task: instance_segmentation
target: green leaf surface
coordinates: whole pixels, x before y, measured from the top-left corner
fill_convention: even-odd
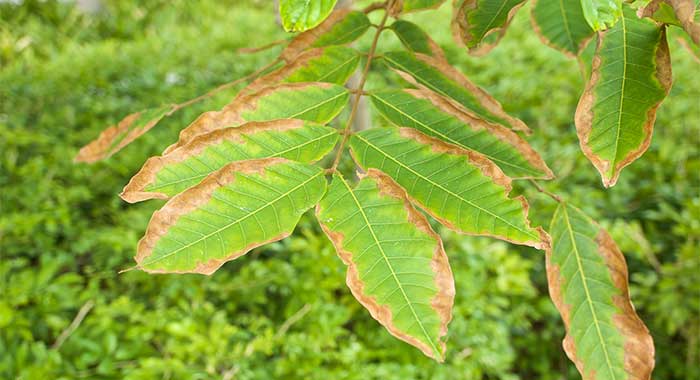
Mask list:
[[[170,112],[173,110],[174,105],[165,105],[159,107],[151,108],[128,115],[117,124],[106,129],[94,140],[85,146],[81,148],[78,154],[75,158],[75,162],[84,162],[91,163],[108,158],[126,146],[151,129]]]
[[[410,51],[415,53],[419,53],[439,58],[444,59],[444,53],[440,47],[434,42],[426,32],[417,25],[411,22],[403,20],[396,20],[390,27],[391,29],[404,46]]]
[[[553,0],[536,0],[531,7],[531,18],[533,27],[545,44],[565,53],[570,56],[577,56],[586,45],[588,41],[595,33],[588,24],[584,16],[582,8],[579,1]]]
[[[267,122],[251,122],[238,127],[226,128],[198,136],[189,143],[165,155],[150,158],[124,189],[120,196],[127,201],[134,202],[156,198],[165,199],[173,196],[199,183],[211,173],[232,162],[259,158],[280,157],[306,163],[318,161],[329,152],[337,142],[338,134],[335,129],[300,120],[286,119]]]
[[[453,23],[453,31],[456,39],[463,42],[469,49],[470,53],[477,55],[485,54],[495,46],[505,33],[507,28],[518,9],[524,4],[524,0],[455,0]]]
[[[344,87],[328,83],[310,82],[285,84],[265,88],[252,94],[243,94],[239,96],[221,110],[204,113],[185,129],[181,131],[178,143],[166,149],[165,153],[169,153],[178,147],[185,145],[195,137],[219,129],[237,126],[246,122],[257,121],[266,121],[282,119],[299,119],[324,124],[328,123],[338,115],[346,105],[349,99],[349,93]]]
[[[299,54],[308,49],[314,48],[348,44],[360,38],[370,27],[371,23],[367,16],[362,12],[345,9],[340,9],[333,12],[325,21],[315,28],[302,33],[295,37],[283,51],[279,57],[288,63],[295,61]]]
[[[623,12],[622,0],[580,0],[581,5],[583,10],[584,16],[588,23],[594,31],[604,30],[615,25],[622,16]]]
[[[580,210],[567,204],[561,204],[554,215],[550,228],[552,243],[551,249],[547,251],[547,270],[550,293],[567,326],[567,335],[564,341],[564,348],[570,358],[576,365],[584,380],[614,380],[649,379],[654,365],[654,351],[653,342],[646,327],[636,314],[629,298],[627,267],[622,253],[609,235]]]
[[[136,259],[139,269],[154,273],[192,273],[211,274],[226,262],[241,256],[256,247],[282,239],[292,232],[302,214],[315,205],[325,193],[326,181],[321,168],[278,158],[231,163],[208,177],[198,185],[174,197],[161,209],[153,214],[145,235],[139,243]]]
[[[501,168],[505,174],[512,178],[552,178],[552,173],[536,151],[524,140],[514,132],[504,127],[481,122],[480,120],[468,118],[438,96],[431,94],[424,90],[389,90],[372,93],[372,102],[378,111],[388,120],[398,127],[407,127],[416,129],[423,133],[459,147],[481,153]]]
[[[426,218],[411,206],[404,191],[383,173],[371,169],[354,189],[340,175],[335,175],[326,195],[317,207],[317,216],[324,230],[334,245],[339,255],[348,268],[346,281],[354,296],[392,335],[417,347],[428,356],[440,361],[444,360],[446,335],[455,293],[453,277],[440,238],[431,228]]]
[[[528,130],[527,126],[520,120],[509,115],[505,112],[499,102],[482,89],[471,82],[468,78],[452,67],[445,61],[440,59],[421,54],[413,54],[409,52],[399,51],[401,52],[388,52],[383,57],[386,64],[391,68],[403,73],[403,77],[438,94],[450,99],[462,106],[467,113],[474,117],[478,118],[516,130]]]
[[[511,242],[540,248],[544,246],[539,229],[530,228],[526,215],[527,205],[523,198],[509,199],[510,180],[490,161],[478,153],[466,151],[424,135],[412,128],[372,128],[353,135],[350,140],[350,148],[356,162],[364,169],[375,168],[387,174],[406,190],[410,198],[446,226],[459,232],[476,235],[492,236]]]
[[[445,2],[445,0],[403,0],[403,12],[408,12],[424,10],[437,8]]]
[[[576,125],[582,150],[600,172],[606,187],[615,185],[621,170],[643,154],[650,144],[657,109],[670,89],[671,81],[670,58],[664,29],[648,19],[639,19],[632,9],[626,8],[624,17],[612,28],[601,34],[592,69],[592,75],[580,100],[576,113]]]
[[[327,18],[334,8],[337,0],[279,0],[279,12],[283,26],[286,31],[298,32],[302,32],[315,27]]]

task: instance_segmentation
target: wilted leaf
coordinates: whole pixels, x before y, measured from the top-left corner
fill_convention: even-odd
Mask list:
[[[462,233],[496,237],[510,242],[541,248],[545,246],[541,229],[530,227],[527,218],[527,204],[523,198],[507,198],[512,184],[499,168],[481,154],[461,149],[424,135],[411,128],[376,128],[354,134],[350,140],[351,151],[356,162],[365,169],[374,168],[387,174],[406,190],[411,200],[448,227]]]
[[[302,214],[315,205],[325,193],[326,182],[321,168],[279,158],[269,159],[244,161],[232,163],[212,174],[199,184],[174,197],[161,209],[153,214],[145,235],[139,242],[136,260],[139,269],[153,273],[192,273],[211,274],[226,262],[241,256],[256,247],[282,239],[292,232]]]
[[[429,36],[426,32],[421,29],[418,25],[404,20],[396,20],[390,27],[397,37],[407,49],[415,53],[419,53],[435,57],[445,61],[444,53],[442,50]]]
[[[80,149],[79,153],[75,158],[75,162],[83,162],[92,163],[107,158],[111,156],[142,135],[152,128],[173,109],[173,105],[168,105],[137,112],[129,115],[120,121],[117,125],[109,127],[100,134],[99,137]]]
[[[196,137],[187,144],[163,156],[150,158],[124,189],[120,197],[131,203],[154,198],[165,199],[173,196],[197,184],[208,175],[232,162],[259,158],[280,157],[301,162],[313,162],[319,160],[333,148],[339,135],[335,129],[300,120],[287,119],[267,122],[251,122],[238,127],[221,129]]]
[[[566,325],[567,333],[563,346],[568,356],[576,365],[584,380],[649,380],[654,364],[654,348],[652,338],[631,304],[628,286],[628,274],[624,256],[607,232],[576,208],[562,203],[553,218],[550,230],[552,240],[551,249],[547,250],[547,272],[550,294]]]
[[[408,12],[424,10],[438,8],[446,0],[403,0],[403,11],[404,13]]]
[[[188,143],[195,137],[219,129],[237,126],[249,121],[264,121],[295,118],[325,124],[329,122],[339,114],[348,102],[349,94],[345,88],[334,84],[310,82],[312,83],[301,83],[283,84],[272,87],[267,87],[255,93],[237,97],[232,103],[226,106],[220,111],[210,111],[201,115],[185,129],[181,131],[179,141],[165,150],[166,155],[175,149]]]
[[[257,79],[243,89],[238,97],[252,93],[272,85],[279,83],[320,82],[332,83],[341,85],[345,84],[356,69],[360,59],[358,52],[350,47],[340,46],[330,46],[323,48],[316,48],[305,51],[298,56],[296,60],[268,74]]]
[[[632,9],[626,8],[624,17],[612,28],[600,34],[598,46],[593,62],[592,74],[576,110],[576,125],[582,150],[601,174],[605,186],[609,187],[615,184],[622,168],[628,165],[642,155],[650,144],[656,111],[671,87],[671,70],[669,53],[664,29],[648,19],[639,19]]]
[[[370,21],[364,13],[357,11],[351,11],[347,9],[334,10],[329,17],[317,27],[300,34],[293,39],[290,43],[282,52],[280,58],[289,63],[293,62],[298,56],[302,52],[310,48],[347,44],[354,41],[364,34],[371,25]]]
[[[305,31],[315,27],[328,17],[335,7],[337,0],[316,0],[312,1],[306,0],[279,0],[279,12],[283,26],[286,31]]]
[[[504,111],[500,103],[485,91],[473,83],[465,76],[446,62],[436,58],[421,54],[413,54],[409,52],[389,52],[384,55],[384,61],[392,68],[402,73],[404,78],[418,85],[429,89],[453,101],[472,117],[481,119],[517,130],[529,131],[528,127],[520,120],[509,115]]]
[[[471,118],[455,108],[443,98],[426,90],[414,90],[409,89],[374,92],[371,97],[373,103],[380,113],[396,126],[414,128],[428,135],[462,148],[479,152],[499,166],[505,174],[513,178],[552,178],[553,174],[539,155],[527,142],[510,129]]]
[[[561,0],[537,0],[531,6],[531,17],[533,28],[537,33],[545,44],[558,50],[569,56],[576,56],[585,47],[589,40],[595,33],[588,24],[584,16],[580,2],[575,0],[565,2]]]
[[[463,43],[468,47],[471,54],[480,55],[488,53],[499,41],[505,33],[507,28],[518,9],[523,5],[525,0],[456,0],[454,6],[454,11],[452,23],[453,32],[455,39]]]
[[[455,293],[453,276],[440,238],[431,228],[426,218],[409,203],[405,192],[386,175],[371,168],[354,189],[339,175],[335,175],[326,195],[317,208],[317,215],[323,229],[333,243],[340,257],[348,267],[346,283],[357,300],[394,336],[418,348],[426,355],[438,361],[443,361],[445,352],[445,339]]]
[[[622,17],[623,13],[622,0],[580,0],[581,5],[583,10],[584,16],[588,23],[594,31],[604,30],[613,26],[617,23],[618,19]]]

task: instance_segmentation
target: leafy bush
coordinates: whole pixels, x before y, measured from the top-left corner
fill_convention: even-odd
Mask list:
[[[237,78],[263,65],[273,54],[239,56],[235,50],[250,42],[230,31],[229,24],[268,29],[260,34],[273,41],[281,36],[269,20],[271,8],[215,2],[167,7],[155,2],[142,6],[107,3],[114,16],[95,19],[77,14],[65,5],[49,3],[52,8],[70,14],[77,23],[96,23],[98,32],[88,38],[58,31],[67,18],[50,25],[42,7],[22,18],[5,18],[16,6],[3,5],[3,33],[18,41],[32,24],[48,37],[35,50],[10,56],[0,75],[0,149],[3,153],[0,173],[0,228],[2,292],[0,307],[0,373],[10,378],[147,378],[164,375],[173,378],[451,378],[561,378],[562,368],[572,369],[557,346],[563,335],[555,310],[546,298],[542,256],[482,238],[466,238],[442,231],[457,282],[456,318],[450,325],[450,352],[444,365],[432,364],[417,351],[390,338],[349,296],[342,281],[344,269],[329,243],[306,216],[292,238],[238,259],[210,278],[187,276],[149,277],[134,271],[117,276],[116,271],[126,268],[148,216],[158,205],[126,207],[112,195],[142,163],[143,154],[156,154],[162,140],[174,140],[177,130],[203,111],[227,104],[231,91],[166,119],[161,126],[112,160],[88,167],[72,166],[70,159],[104,124],[136,109],[185,98],[218,84],[224,78]],[[700,93],[691,57],[681,52],[673,57],[676,83],[658,118],[657,134],[642,163],[629,166],[612,193],[597,189],[595,176],[576,148],[571,119],[582,81],[576,74],[576,64],[541,46],[535,37],[514,38],[527,27],[527,16],[517,16],[509,32],[487,58],[472,59],[451,48],[447,56],[503,102],[505,107],[537,131],[532,140],[563,180],[549,187],[583,206],[609,229],[628,256],[633,298],[655,337],[658,357],[656,375],[662,378],[690,378],[698,366],[696,335],[700,305],[689,302],[699,292],[695,272],[698,265],[698,197],[695,191],[700,166],[694,141],[699,115],[694,101]],[[94,303],[82,323],[59,348],[51,348],[79,310]],[[545,224],[549,202],[529,189],[521,189],[543,213],[532,215],[535,221]],[[412,20],[425,25],[434,15],[415,15]],[[114,33],[113,20],[124,23],[125,34]],[[511,69],[507,78],[498,63],[508,60]],[[550,75],[530,76],[533,65]],[[126,14],[148,14],[134,23]],[[437,35],[438,42],[446,42],[447,28]],[[396,81],[389,72],[377,81]],[[141,30],[158,31],[141,38]]]

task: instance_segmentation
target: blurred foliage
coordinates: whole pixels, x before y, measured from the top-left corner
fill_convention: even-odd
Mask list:
[[[135,244],[160,201],[128,206],[115,195],[149,155],[156,154],[202,111],[218,108],[231,98],[233,91],[175,114],[144,138],[105,162],[89,166],[71,163],[79,147],[95,137],[101,129],[130,112],[167,102],[181,101],[254,70],[269,61],[278,50],[249,55],[237,54],[238,47],[262,45],[282,37],[269,1],[105,1],[97,14],[83,14],[67,1],[30,1],[0,2],[0,330],[0,378],[17,379],[271,379],[575,379],[579,377],[561,349],[564,328],[547,296],[542,253],[489,239],[464,237],[443,231],[458,289],[446,364],[439,365],[387,334],[351,296],[344,283],[344,267],[311,217],[305,218],[293,237],[229,263],[211,277],[191,275],[150,276],[136,271],[117,274],[132,265]],[[603,191],[597,173],[580,152],[573,125],[573,114],[583,83],[577,63],[542,45],[530,29],[526,7],[520,12],[502,43],[486,57],[472,58],[451,42],[448,22],[430,22],[449,19],[448,8],[410,16],[447,48],[448,58],[536,131],[530,139],[559,176],[545,186],[582,207],[609,228],[628,258],[634,304],[656,338],[658,379],[688,379],[700,377],[700,153],[700,84],[697,64],[671,37],[675,86],[660,110],[650,151],[626,170],[616,187]],[[546,226],[554,204],[522,182],[518,188],[531,199],[533,220]],[[83,306],[94,304],[80,324],[58,348],[56,342]],[[373,88],[400,80],[384,69],[371,77]],[[382,45],[397,47],[399,43],[388,33]]]

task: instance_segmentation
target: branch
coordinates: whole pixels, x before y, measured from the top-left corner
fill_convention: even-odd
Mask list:
[[[77,314],[73,320],[67,328],[62,332],[54,343],[51,348],[57,350],[61,347],[61,346],[79,326],[82,322],[90,310],[94,307],[94,303],[92,300],[88,300],[79,310]]]

